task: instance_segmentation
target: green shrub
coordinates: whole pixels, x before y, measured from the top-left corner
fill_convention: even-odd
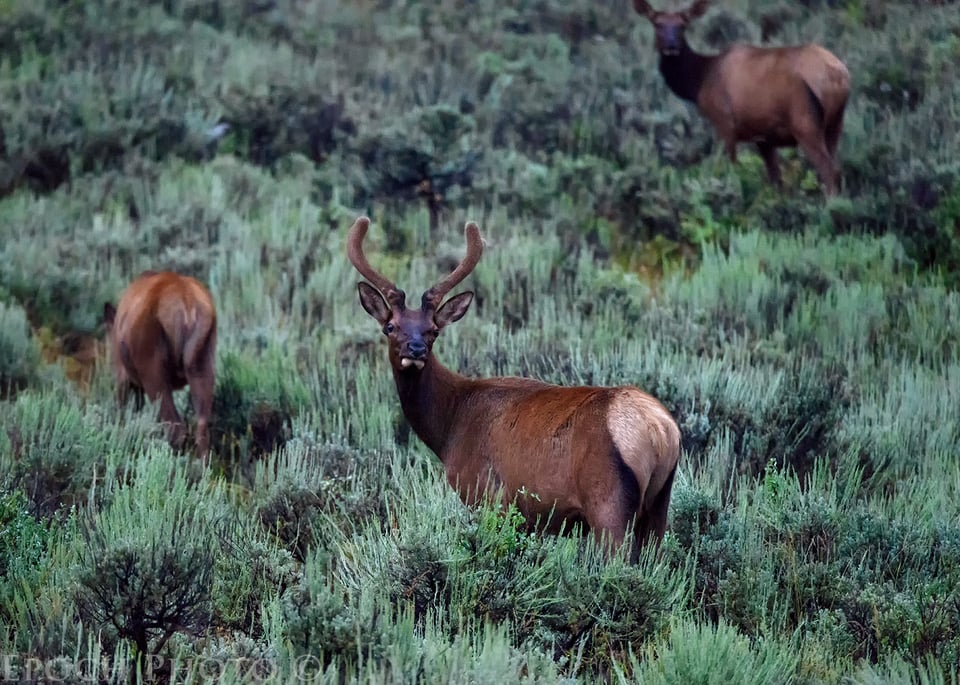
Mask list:
[[[792,682],[798,659],[794,646],[766,640],[759,641],[755,644],[731,626],[722,621],[715,625],[696,624],[689,621],[676,621],[671,628],[669,638],[648,651],[648,660],[639,663],[634,660],[636,682],[671,685],[720,685],[728,683],[748,683],[779,685]],[[627,682],[622,672],[620,682]]]
[[[289,434],[292,417],[305,402],[306,390],[296,369],[291,367],[290,360],[273,353],[255,361],[235,353],[226,353],[217,361],[216,386],[213,406],[212,443],[226,455],[247,454],[254,456],[269,453],[284,443]]]
[[[15,304],[7,304],[0,300],[0,399],[31,384],[35,379],[40,360],[39,352],[31,336],[29,323],[23,309]]]
[[[324,533],[331,528],[348,528],[379,520],[384,517],[383,478],[379,472],[383,466],[370,454],[335,444],[316,444],[306,436],[300,436],[288,442],[283,449],[266,456],[258,464],[253,482],[254,498],[257,518],[265,531],[272,535],[299,561],[305,561],[310,546],[328,544],[333,537]]]
[[[0,430],[5,432],[10,442],[10,449],[0,451],[0,478],[11,487],[20,488],[28,498],[34,514],[47,516],[64,512],[95,497],[98,501],[109,491],[106,487],[129,463],[151,437],[160,434],[155,421],[145,415],[138,421],[120,425],[94,405],[83,405],[77,396],[69,392],[46,390],[39,393],[21,393],[13,404],[0,404]]]
[[[287,550],[278,548],[250,523],[244,521],[230,530],[230,534],[220,539],[215,551],[211,592],[212,616],[211,621],[221,630],[233,630],[252,639],[261,637],[264,629],[263,607],[296,584],[300,572],[293,557]]]
[[[55,530],[51,521],[35,519],[29,510],[31,504],[20,490],[10,491],[0,491],[0,614],[5,617],[4,623],[10,624],[11,614],[8,610],[12,599],[19,591],[18,586],[22,584],[38,589],[49,565],[49,549]]]
[[[221,489],[188,485],[183,469],[172,465],[168,449],[158,449],[141,457],[133,484],[115,487],[111,502],[82,527],[75,571],[75,603],[81,619],[112,647],[119,639],[134,643],[140,661],[148,654],[158,654],[175,633],[198,635],[210,625],[216,556],[210,540],[223,540],[230,532],[221,519]]]
[[[362,590],[355,592],[345,587],[338,581],[333,560],[327,551],[318,551],[310,556],[305,564],[300,582],[286,591],[281,599],[281,603],[285,624],[284,639],[289,642],[293,654],[298,656],[313,654],[325,667],[337,658],[345,669],[354,660],[350,657],[356,654],[377,661],[381,659],[389,642],[385,626],[389,623],[390,609],[380,603],[375,592]]]

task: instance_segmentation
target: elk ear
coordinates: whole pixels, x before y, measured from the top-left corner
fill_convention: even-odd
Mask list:
[[[698,18],[706,12],[710,4],[710,0],[698,0],[682,13],[686,21],[690,21]]]
[[[116,316],[116,308],[111,302],[105,302],[103,308],[103,323],[108,327],[112,327]]]
[[[366,312],[377,321],[381,326],[386,324],[392,317],[391,309],[382,295],[377,289],[365,282],[359,282],[358,287],[360,303]]]
[[[648,3],[643,0],[633,0],[633,5],[636,12],[652,21],[656,12]]]
[[[442,329],[449,324],[460,320],[467,312],[474,296],[474,292],[468,291],[452,297],[442,304],[435,314],[434,318],[437,326]]]

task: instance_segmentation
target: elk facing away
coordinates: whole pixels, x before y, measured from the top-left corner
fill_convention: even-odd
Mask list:
[[[736,44],[719,55],[701,55],[691,49],[684,34],[688,24],[706,11],[710,0],[699,0],[683,12],[657,12],[645,0],[633,0],[634,9],[654,25],[656,48],[660,55],[660,70],[669,88],[678,96],[695,104],[721,137],[731,161],[735,162],[737,142],[754,142],[763,159],[770,181],[780,188],[781,179],[776,148],[799,146],[817,171],[828,195],[838,193],[840,174],[835,157],[850,87],[849,71],[838,58],[821,46],[813,44],[767,48]]]
[[[174,404],[173,393],[188,384],[197,422],[195,441],[198,456],[205,459],[209,452],[209,424],[213,401],[216,336],[216,312],[210,292],[195,279],[174,273],[147,271],[131,283],[121,297],[116,308],[110,303],[104,304],[104,319],[107,325],[113,366],[117,384],[117,399],[122,406],[133,389],[138,405],[142,405],[144,393],[151,401],[160,400],[159,419],[167,425],[169,441],[181,448],[187,430]]]
[[[371,267],[361,248],[370,220],[362,216],[350,227],[347,256],[360,274],[371,283],[358,283],[360,303],[381,327],[388,340],[390,362],[402,409],[418,437],[441,459],[448,481],[467,505],[499,492],[504,503],[515,502],[528,523],[557,533],[563,524],[581,523],[612,550],[621,547],[630,524],[635,536],[631,556],[635,559],[648,536],[659,542],[664,533],[674,475],[680,454],[680,431],[668,411],[656,399],[634,387],[563,387],[525,378],[470,379],[445,368],[432,354],[432,346],[443,328],[465,316],[474,294],[468,290],[444,301],[445,295],[471,273],[482,255],[483,243],[476,223],[466,224],[467,254],[454,270],[422,295],[420,308],[406,308],[404,291]]]

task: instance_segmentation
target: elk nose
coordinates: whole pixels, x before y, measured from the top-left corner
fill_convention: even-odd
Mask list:
[[[427,348],[426,343],[421,340],[414,340],[409,343],[408,347],[411,356],[415,358],[421,358],[426,356]]]

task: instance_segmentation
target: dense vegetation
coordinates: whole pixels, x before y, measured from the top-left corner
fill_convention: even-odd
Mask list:
[[[840,150],[845,192],[826,203],[803,156],[784,154],[785,193],[768,187],[760,158],[745,148],[733,166],[698,113],[668,92],[657,70],[650,29],[624,0],[408,1],[0,0],[0,669],[6,678],[127,681],[136,667],[144,680],[383,682],[956,683],[960,660],[960,16],[956,2],[721,0],[690,32],[694,47],[711,52],[733,41],[822,42],[848,63],[854,85]],[[463,373],[528,375],[563,384],[634,384],[660,397],[681,424],[685,447],[664,546],[636,566],[602,558],[591,541],[527,535],[515,511],[463,507],[400,414],[378,327],[361,311],[344,249],[346,229],[359,212],[374,218],[369,251],[377,266],[412,291],[426,286],[463,253],[463,221],[478,220],[488,245],[469,284],[478,302],[436,345],[438,357]],[[102,305],[145,268],[174,268],[209,283],[221,316],[212,468],[168,449],[150,413],[116,408],[98,326]]]

